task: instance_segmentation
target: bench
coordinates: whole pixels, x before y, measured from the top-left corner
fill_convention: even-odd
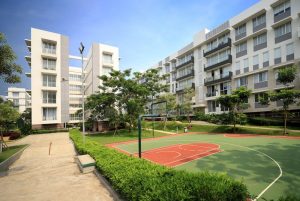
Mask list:
[[[96,163],[94,159],[89,155],[80,155],[75,157],[75,161],[76,161],[82,173],[87,173],[91,172],[95,170],[95,165]]]

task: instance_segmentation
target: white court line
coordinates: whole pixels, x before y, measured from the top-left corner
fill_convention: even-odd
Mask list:
[[[277,161],[270,156],[262,152],[245,146],[237,145],[229,143],[224,142],[220,142],[220,143],[227,144],[234,146],[245,148],[259,153],[262,154],[273,161],[277,166],[278,168],[280,173],[277,178],[274,179],[273,182],[271,182],[257,197],[252,201],[257,201],[257,199],[258,199],[273,185],[282,175],[282,171],[281,167]],[[195,140],[167,140],[170,141],[191,141],[195,142]]]
[[[159,151],[155,153],[155,154],[167,152],[172,153],[176,153],[177,155],[177,156],[173,158],[177,158],[181,156],[182,154],[176,151]]]

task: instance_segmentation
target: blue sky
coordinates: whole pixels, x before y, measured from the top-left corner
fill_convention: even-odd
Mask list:
[[[192,41],[193,35],[204,28],[212,29],[225,21],[238,14],[260,0],[232,0],[228,1],[220,0],[191,0],[187,1],[183,0],[46,0],[1,0],[0,15],[0,31],[6,35],[8,41],[18,56],[17,63],[21,65],[26,73],[31,71],[23,57],[29,54],[24,42],[24,38],[30,38],[30,28],[33,27],[63,34],[69,37],[70,43],[70,54],[77,55],[80,41],[84,43],[86,47],[90,46],[92,42],[97,42],[112,45],[119,47],[121,60],[120,68],[123,69],[131,68],[135,71],[144,70]],[[14,86],[30,89],[30,80],[22,75],[22,83]],[[0,81],[0,94],[5,96],[8,85]]]

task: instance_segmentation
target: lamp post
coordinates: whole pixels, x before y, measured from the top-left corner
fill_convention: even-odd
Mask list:
[[[84,102],[84,75],[83,60],[83,56],[84,46],[82,42],[80,44],[79,50],[81,55],[81,59],[82,75],[82,129],[84,144],[85,146],[85,117]]]

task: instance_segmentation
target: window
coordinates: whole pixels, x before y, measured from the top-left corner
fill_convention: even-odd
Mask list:
[[[110,76],[110,73],[112,69],[108,67],[104,67],[102,69],[103,71],[103,75]]]
[[[286,12],[290,10],[290,1],[287,1],[279,5],[274,8],[274,16],[277,16]]]
[[[274,51],[274,58],[276,59],[281,58],[281,48],[279,47],[277,48],[275,48]]]
[[[69,90],[72,91],[81,92],[81,87],[82,89],[81,85],[69,85]]]
[[[236,34],[236,36],[246,33],[246,24],[244,24],[236,28],[235,32]]]
[[[51,70],[55,70],[56,68],[56,61],[55,59],[43,58],[43,69]]]
[[[82,116],[79,114],[69,114],[69,118],[71,121],[76,120],[82,120]]]
[[[264,52],[263,55],[263,62],[268,62],[269,60],[269,52]]]
[[[248,85],[248,77],[246,76],[247,77],[242,77],[236,80],[236,83],[237,87],[246,86]]]
[[[205,51],[209,51],[218,47],[219,45],[224,44],[228,42],[229,34],[229,33],[226,34],[221,36],[211,42],[207,44],[207,50]]]
[[[192,87],[193,81],[195,79],[187,79],[189,80],[185,80],[178,82],[178,86],[177,90],[182,90],[183,89]]]
[[[189,66],[189,67],[181,69],[180,68],[177,72],[177,78],[178,78],[191,74],[193,71],[193,66]]]
[[[169,73],[170,71],[170,66],[168,65],[166,65],[165,68],[166,73]]]
[[[277,38],[286,34],[291,33],[292,29],[291,26],[291,22],[289,22],[276,28],[275,29],[275,38]]]
[[[113,64],[112,54],[103,53],[103,63],[109,64]]]
[[[266,21],[266,14],[263,14],[257,17],[252,20],[253,22],[253,27],[256,27],[260,25],[265,23]]]
[[[220,94],[223,95],[230,94],[231,87],[231,83],[229,82],[225,82],[227,83],[221,83],[220,86]]]
[[[257,55],[253,56],[253,65],[259,65],[259,57],[260,56]]]
[[[207,101],[208,107],[208,112],[216,112],[216,101]]]
[[[56,87],[56,76],[54,75],[49,75],[43,74],[43,86],[48,87]]]
[[[249,62],[248,58],[246,59],[244,59],[244,68],[248,68],[249,66]]]
[[[243,42],[245,43],[242,43],[236,46],[236,53],[241,53],[239,52],[247,51],[247,42]]]
[[[14,107],[19,106],[19,99],[13,99],[13,106],[16,106]]]
[[[69,107],[72,108],[81,108],[82,106],[82,104],[69,104]]]
[[[261,73],[255,74],[254,77],[254,83],[259,83],[267,81],[267,72],[263,72]]]
[[[56,120],[56,108],[43,108],[43,119],[44,121],[51,120]]]
[[[262,34],[258,36],[253,38],[254,46],[260,45],[266,43],[267,43],[267,34],[265,33],[263,34]]]
[[[69,81],[76,81],[81,82],[81,74],[69,74]]]
[[[240,61],[237,61],[236,64],[236,70],[240,70]]]
[[[265,99],[268,97],[268,94],[264,93],[256,93],[255,96],[255,103],[260,103],[260,100]]]
[[[56,44],[54,43],[43,41],[42,46],[42,51],[43,53],[52,54],[56,54]]]
[[[211,57],[207,58],[207,66],[209,66],[219,63],[228,59],[230,54],[230,49],[229,49],[227,50],[226,50],[215,55]]]
[[[286,54],[287,56],[290,55],[294,54],[294,48],[293,43],[289,43],[291,44],[287,44],[286,47]]]
[[[54,91],[43,91],[43,103],[56,103],[56,92]]]
[[[12,96],[15,97],[19,97],[19,92],[12,92]]]

